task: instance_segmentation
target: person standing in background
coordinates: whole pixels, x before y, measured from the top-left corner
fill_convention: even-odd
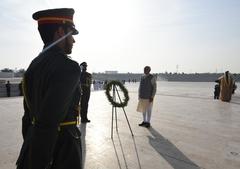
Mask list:
[[[18,84],[19,92],[19,96],[23,96],[22,85],[22,81]]]
[[[144,69],[144,74],[141,78],[141,79],[138,92],[139,100],[137,108],[137,111],[143,113],[143,119],[142,123],[139,124],[139,126],[143,126],[148,128],[151,126],[150,123],[152,112],[153,103],[154,97],[156,93],[157,87],[156,82],[156,78],[151,74],[150,73],[151,69],[150,66],[145,66]]]
[[[92,76],[91,74],[87,72],[87,64],[86,62],[82,62],[80,65],[81,72],[80,75],[81,94],[81,105],[80,103],[81,109],[80,107],[81,122],[84,123],[90,122],[87,115],[88,113],[88,104],[90,97],[91,90]]]
[[[7,97],[10,97],[11,87],[11,85],[9,81],[7,81],[6,86]]]
[[[214,90],[214,99],[219,99],[220,91],[220,85],[219,81],[216,81],[217,84],[215,85]]]
[[[226,71],[223,76],[219,77],[218,81],[220,82],[220,99],[225,102],[230,102],[231,100],[234,87],[235,82],[232,76],[229,72],[230,71]]]

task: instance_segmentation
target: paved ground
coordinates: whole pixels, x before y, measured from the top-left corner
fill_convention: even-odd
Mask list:
[[[92,122],[85,125],[81,124],[83,149],[85,169],[184,169],[240,169],[240,95],[235,95],[231,103],[225,103],[208,98],[177,95],[158,94],[155,100],[152,118],[152,127],[149,129],[137,126],[142,120],[142,115],[136,112],[137,96],[136,91],[129,91],[130,99],[126,112],[134,135],[132,138],[126,119],[122,110],[117,108],[118,121],[118,133],[114,125],[113,139],[111,139],[111,118],[112,108],[106,99],[103,91],[92,92],[89,107],[89,116]],[[22,141],[21,134],[21,117],[23,113],[22,104],[22,97],[15,97],[11,98],[0,98],[0,169],[7,169],[15,168],[15,163]]]

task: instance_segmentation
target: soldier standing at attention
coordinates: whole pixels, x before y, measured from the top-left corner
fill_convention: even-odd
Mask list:
[[[81,122],[84,123],[90,122],[90,121],[87,116],[88,110],[88,104],[90,96],[91,88],[92,79],[92,75],[86,71],[87,69],[87,64],[86,62],[82,62],[80,65],[81,71],[80,77],[81,91],[81,107],[80,112],[81,118]]]
[[[40,11],[33,14],[33,19],[38,20],[38,29],[44,44],[43,50],[31,63],[24,75],[23,83],[24,105],[24,115],[22,119],[22,132],[24,140],[17,163],[17,169],[82,169],[82,154],[80,132],[76,125],[78,121],[80,93],[79,88],[79,75],[80,69],[78,63],[70,59],[66,54],[71,54],[73,45],[75,41],[72,35],[78,34],[73,22],[74,9],[70,8],[61,8],[59,9],[52,9]]]
[[[11,90],[11,85],[9,81],[7,81],[6,85],[7,97],[11,97],[10,96],[11,91],[10,93]]]

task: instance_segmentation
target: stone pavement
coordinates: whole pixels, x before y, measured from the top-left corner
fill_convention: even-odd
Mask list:
[[[240,169],[240,95],[236,94],[231,103],[226,103],[209,98],[177,95],[170,95],[158,93],[155,99],[152,117],[152,127],[148,129],[137,125],[142,121],[142,114],[136,112],[137,98],[137,94],[136,90],[129,90],[130,100],[128,105],[125,110],[133,132],[135,137],[132,137],[126,119],[122,110],[117,108],[117,118],[118,131],[117,133],[114,120],[113,140],[111,138],[111,120],[112,108],[107,100],[103,91],[92,92],[89,105],[89,116],[91,123],[85,124],[81,124],[83,152],[85,169],[184,169]],[[10,169],[15,168],[15,162],[22,142],[21,131],[21,118],[23,113],[22,102],[22,97],[14,97],[10,98],[0,98],[0,169]]]

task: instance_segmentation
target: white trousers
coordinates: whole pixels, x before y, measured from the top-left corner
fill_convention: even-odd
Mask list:
[[[147,107],[145,112],[143,112],[143,121],[146,122],[150,123],[152,111],[153,103],[150,103],[148,107]]]
[[[143,115],[143,121],[146,122],[150,123],[151,117],[152,112],[153,102],[149,102],[149,99],[139,99],[138,105],[137,107],[137,111],[142,113]]]

